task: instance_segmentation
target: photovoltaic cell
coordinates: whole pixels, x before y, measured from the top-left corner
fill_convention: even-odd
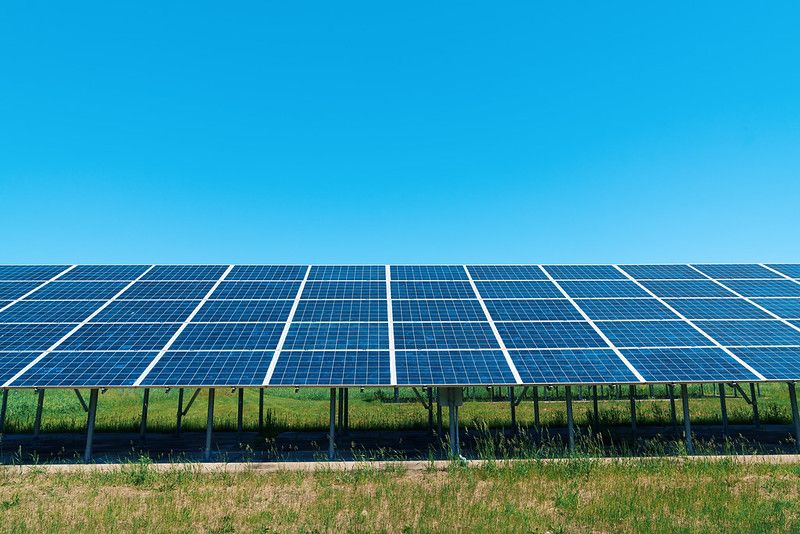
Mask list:
[[[74,282],[67,281],[63,282],[59,280],[50,283],[29,296],[26,300],[107,300],[111,298],[126,286],[126,282]]]
[[[291,323],[283,350],[350,350],[357,349],[388,350],[388,325],[381,323]]]
[[[603,322],[598,325],[607,337],[618,347],[665,347],[688,346],[710,346],[714,344],[684,321],[631,321],[629,322]]]
[[[170,348],[177,351],[184,350],[271,350],[276,348],[279,339],[284,325],[280,323],[251,323],[243,324],[221,323],[189,323]]]
[[[636,377],[612,350],[596,349],[585,349],[581,350],[549,350],[525,351],[513,350],[509,352],[524,384],[554,384],[563,383],[568,384],[587,383],[591,384],[639,382]]]
[[[663,298],[674,297],[735,297],[735,295],[714,282],[709,280],[698,280],[694,281],[643,281],[642,284],[656,295]]]
[[[208,300],[193,319],[194,323],[205,322],[285,322],[288,317],[293,301],[288,300]]]
[[[392,282],[391,286],[392,296],[393,299],[475,299],[474,291],[469,282]]]
[[[300,287],[300,282],[254,282],[242,281],[240,282],[222,282],[212,294],[210,298],[215,300],[238,299],[294,299]]]
[[[468,280],[463,266],[457,265],[402,265],[400,266],[391,266],[391,276],[392,280]]]
[[[137,322],[168,323],[184,321],[198,305],[200,301],[173,301],[163,300],[141,301],[131,301],[117,300],[111,303],[92,319],[92,323],[129,322]],[[97,303],[93,303],[97,309]]]
[[[214,282],[144,282],[140,281],[131,286],[128,290],[119,297],[120,300],[149,299],[181,299],[183,300],[194,299],[198,300],[203,298],[213,286]]]
[[[4,265],[0,267],[0,280],[5,281],[13,281],[17,280],[36,281],[42,282],[52,278],[68,268],[68,265]]]
[[[59,280],[79,280],[110,281],[131,281],[135,279],[148,269],[149,265],[79,265],[59,278]]]
[[[759,321],[747,320],[740,321],[695,321],[695,324],[722,344],[727,346],[750,345],[800,345],[800,332],[776,320]]]
[[[559,282],[562,288],[573,298],[617,298],[640,297],[648,298],[650,295],[633,282],[624,280],[620,281],[563,281]]]
[[[655,299],[584,299],[579,301],[580,308],[594,321],[618,320],[674,319],[678,317],[668,308]]]
[[[790,347],[788,348],[737,348],[732,351],[744,361],[768,379],[777,380],[800,380],[800,348],[796,347]]]
[[[646,380],[654,382],[676,383],[685,382],[749,381],[757,381],[757,377],[723,351],[716,348],[692,348],[688,349],[626,349],[621,351]]]
[[[771,264],[768,266],[791,278],[800,279],[800,264]]]
[[[599,279],[625,279],[624,275],[611,265],[545,265],[544,267],[556,280]]]
[[[548,280],[547,276],[541,270],[538,265],[470,265],[468,267],[470,274],[474,280],[539,280],[544,281]]]
[[[308,282],[305,286],[302,298],[304,299],[386,299],[386,286],[385,282]]]
[[[639,280],[654,279],[706,279],[703,275],[694,270],[687,265],[622,265],[621,268],[631,276]]]
[[[96,351],[86,352],[68,352],[54,351],[46,356],[14,382],[14,386],[23,387],[96,387],[131,386],[157,354],[157,352]]]
[[[583,320],[582,316],[568,300],[486,300],[485,303],[494,321],[531,321],[554,320]]]
[[[256,386],[261,385],[273,355],[272,351],[211,351],[197,352],[167,351],[143,381],[142,386],[168,386],[213,387]]]
[[[734,291],[745,297],[800,297],[800,284],[788,280],[783,279],[779,280],[727,280],[722,283]]]
[[[498,350],[449,350],[423,351],[397,351],[396,356],[397,381],[399,385],[416,385],[420,386],[434,384],[441,385],[511,385],[516,383],[502,352]]]
[[[485,315],[477,300],[394,300],[393,305],[393,322],[421,322],[456,321],[486,321]]]
[[[720,279],[734,279],[757,278],[779,278],[780,276],[757,264],[697,264],[693,266],[698,269],[710,277]]]
[[[386,300],[300,300],[292,322],[383,322],[388,320],[387,305]]]
[[[381,265],[330,265],[322,266],[316,265],[312,267],[309,276],[309,280],[340,280],[344,281],[369,280],[377,281],[380,280],[385,280],[385,266]]]
[[[230,281],[243,280],[284,281],[299,281],[303,280],[308,266],[302,265],[236,265],[225,279]]]
[[[773,299],[753,299],[755,302],[784,319],[800,319],[800,298],[777,298]]]
[[[585,322],[550,322],[546,323],[495,323],[500,335],[508,348],[532,349],[541,348],[607,348],[608,346],[589,324]]]
[[[556,298],[560,299],[565,298],[555,285],[550,282],[525,281],[527,282],[476,282],[476,285],[483,299],[498,298]]]
[[[0,324],[0,351],[36,351],[41,352],[46,350],[76,326],[76,324]]]
[[[360,386],[391,385],[389,351],[282,351],[270,381],[270,386]]]
[[[0,323],[24,323],[28,322],[77,323],[82,321],[103,304],[102,302],[94,301],[20,301],[15,304],[0,314]]]
[[[229,266],[224,265],[158,265],[145,275],[141,280],[180,281],[217,281]]]
[[[11,378],[18,372],[35,359],[41,352],[18,352],[0,352],[0,384],[4,383]]]
[[[0,299],[7,300],[14,300],[19,298],[38,286],[39,286],[41,282],[0,282]]]
[[[70,351],[141,350],[160,350],[178,328],[178,324],[99,324],[89,323],[73,334],[59,346],[59,350]]]
[[[406,349],[475,349],[500,348],[488,323],[474,323],[394,323],[395,348],[399,350]]]
[[[674,299],[666,301],[681,314],[690,319],[769,319],[771,316],[757,307],[744,300],[738,299]]]

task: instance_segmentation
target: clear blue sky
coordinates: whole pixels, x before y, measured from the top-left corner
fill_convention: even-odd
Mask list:
[[[0,262],[575,262],[800,261],[800,3],[721,2],[705,7],[664,3],[510,3],[260,2],[7,2],[0,4]]]

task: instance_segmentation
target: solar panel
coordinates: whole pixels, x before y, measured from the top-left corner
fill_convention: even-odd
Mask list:
[[[23,352],[19,351],[5,352],[0,351],[0,386],[11,378],[39,355],[39,352]]]
[[[537,280],[546,281],[548,278],[537,265],[470,265],[468,267],[470,274],[474,280]]]
[[[155,267],[142,278],[142,280],[181,281],[215,281],[219,279],[228,267],[224,265],[160,265]]]
[[[800,298],[776,298],[774,299],[752,299],[757,303],[782,318],[787,319],[800,319]]]
[[[82,321],[103,304],[97,301],[23,301],[18,302],[0,314],[0,322],[7,323],[41,322],[46,323],[77,323]]]
[[[209,300],[199,311],[192,321],[196,323],[207,322],[285,322],[294,301],[288,300]]]
[[[307,270],[307,266],[303,265],[236,265],[225,279],[231,281],[243,280],[246,281],[302,281]]]
[[[782,274],[791,278],[800,279],[800,264],[771,264],[767,266],[778,271]]]
[[[624,275],[611,265],[545,265],[544,267],[551,275],[555,280],[602,279],[625,279]]]
[[[212,294],[211,298],[215,300],[238,299],[294,299],[300,287],[300,283],[294,282],[259,282],[241,281],[239,282],[222,282]]]
[[[386,300],[301,300],[294,316],[293,322],[386,322],[388,313]]]
[[[292,323],[285,341],[284,350],[351,350],[355,349],[388,350],[388,325],[380,323]]]
[[[654,382],[676,383],[681,382],[755,381],[759,378],[737,362],[722,350],[716,348],[662,349],[626,349],[621,351],[646,380]]]
[[[550,282],[526,281],[524,282],[476,282],[476,286],[484,299],[499,298],[565,298],[555,285]]]
[[[468,280],[463,266],[455,265],[427,265],[421,266],[406,265],[402,266],[391,266],[391,280]]]
[[[786,348],[738,348],[734,350],[734,353],[768,379],[777,380],[800,380],[800,347],[790,347]]]
[[[168,387],[187,386],[191,387],[260,386],[266,373],[273,355],[272,351],[239,350],[235,351],[203,351],[199,352],[167,351],[142,382],[142,386],[157,386]]]
[[[573,298],[622,298],[637,297],[650,298],[649,294],[634,283],[629,281],[562,281],[558,284]]]
[[[696,281],[643,281],[641,284],[651,291],[656,295],[663,298],[692,297],[734,297],[735,295],[718,284],[709,280],[698,280]]]
[[[753,320],[741,320],[739,321],[695,321],[695,324],[722,344],[727,346],[760,345],[800,345],[800,331],[795,330],[780,321],[774,320],[757,321]]]
[[[132,323],[120,324],[98,324],[88,323],[59,345],[59,350],[71,351],[78,350],[98,351],[113,350],[160,350],[178,328],[178,324],[136,324]]]
[[[477,300],[393,300],[393,322],[431,322],[454,321],[486,321],[485,315]]]
[[[583,320],[582,316],[568,300],[486,300],[485,303],[494,321],[529,321],[556,320],[560,321],[573,320]]]
[[[43,351],[47,349],[76,326],[76,324],[66,323],[64,324],[0,324],[0,351]]]
[[[364,386],[391,385],[390,374],[390,357],[388,351],[282,351],[269,385],[298,386]]]
[[[469,282],[393,282],[391,283],[392,299],[463,299],[475,298],[474,291]]]
[[[617,320],[675,319],[677,317],[674,313],[656,299],[649,298],[647,299],[584,299],[579,301],[579,305],[589,318],[596,321]]]
[[[639,280],[658,279],[705,279],[705,276],[686,265],[622,265],[621,268],[631,276]]]
[[[37,281],[43,282],[52,278],[67,269],[69,265],[5,265],[0,267],[0,281],[12,281],[16,280]]]
[[[149,265],[79,265],[59,278],[61,280],[79,280],[130,281],[134,280],[148,269]]]
[[[516,382],[501,350],[422,350],[420,351],[398,351],[396,355],[397,381],[398,385],[461,385],[465,386],[490,384],[499,385],[514,385]]]
[[[283,324],[277,323],[206,323],[198,324],[190,322],[171,347],[172,350],[266,350],[275,349],[283,329]]]
[[[55,351],[48,354],[28,371],[15,381],[14,385],[18,387],[99,387],[132,386],[136,379],[153,359],[158,352],[124,351],[96,351],[74,352]]]
[[[311,268],[309,276],[309,280],[339,280],[343,281],[372,280],[372,281],[385,280],[385,266],[381,265],[350,265],[340,266],[334,265],[320,266],[316,265]]]
[[[789,280],[782,279],[780,280],[728,280],[723,283],[734,291],[745,297],[800,297],[800,284],[794,282]]]
[[[202,299],[215,284],[212,282],[145,282],[141,281],[136,283],[132,286],[120,296],[120,300],[149,299]]]
[[[684,316],[690,319],[769,319],[770,315],[757,307],[744,300],[738,299],[665,299],[671,306]]]
[[[710,277],[720,279],[736,279],[759,278],[781,278],[777,274],[759,265],[753,264],[697,264],[693,266],[698,269]]]
[[[304,299],[386,299],[386,286],[385,282],[317,282],[314,281],[306,283],[302,297]]]
[[[526,348],[530,349],[541,348],[607,348],[608,346],[589,324],[585,322],[564,322],[528,323],[520,322],[518,323],[495,323],[500,335],[508,348]]]
[[[710,346],[714,344],[684,321],[629,321],[627,322],[604,322],[598,325],[607,337],[618,347],[643,347]]]
[[[28,297],[27,300],[107,300],[111,298],[125,287],[128,284],[124,282],[100,282],[54,281],[39,289]]]
[[[181,322],[186,319],[197,306],[200,301],[142,300],[135,300],[129,301],[117,300],[111,303],[92,319],[92,323],[111,322],[143,322],[164,323]],[[98,302],[90,302],[96,310]],[[61,301],[53,304],[66,304],[68,301]]]
[[[511,350],[510,354],[524,384],[593,384],[638,382],[636,377],[612,350],[596,349],[584,349],[582,350],[549,350],[525,351]]]
[[[499,348],[497,341],[488,323],[474,323],[394,323],[394,330],[395,347],[399,350],[408,349],[476,349]]]
[[[21,297],[41,284],[38,282],[0,282],[0,299],[7,300],[13,300]]]

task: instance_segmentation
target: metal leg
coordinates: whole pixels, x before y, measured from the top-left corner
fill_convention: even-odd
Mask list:
[[[439,392],[437,389],[437,419],[438,435],[440,439],[443,435],[442,407],[439,397]]]
[[[213,427],[214,402],[215,398],[215,390],[210,387],[208,397],[208,405],[207,424],[206,433],[205,452],[204,457],[207,461],[211,459],[211,450]]]
[[[636,432],[637,430],[636,405],[635,401],[635,397],[636,393],[635,386],[631,385],[629,387],[630,408],[631,426],[632,431]]]
[[[538,387],[534,386],[533,389],[533,398],[534,420],[534,425],[537,431],[539,430],[540,424],[539,400]]]
[[[674,392],[674,384],[669,384],[667,387],[670,404],[671,416],[671,423],[673,428],[673,432],[677,430],[677,421],[676,406]]]
[[[329,460],[333,460],[334,458],[335,435],[336,427],[335,429],[336,407],[336,388],[330,388],[330,405],[329,438],[329,443],[328,454]]]
[[[719,393],[721,412],[722,422],[722,426],[723,434],[728,434],[728,418],[726,402],[725,391],[725,387],[724,383],[719,383]]]
[[[512,430],[516,431],[517,426],[516,417],[516,413],[515,394],[514,387],[509,387],[509,397],[511,417],[511,424]]]
[[[570,452],[574,452],[575,446],[574,426],[572,404],[572,394],[570,386],[565,386],[565,392],[566,404],[567,418],[568,440]]]
[[[90,399],[88,408],[87,431],[87,436],[85,450],[83,460],[88,463],[92,457],[93,441],[98,399],[98,389],[90,389]]]
[[[345,434],[349,434],[349,391],[348,387],[343,389],[344,395],[344,430]]]
[[[244,396],[244,389],[239,387],[238,394],[238,399],[237,422],[237,433],[242,435],[243,429],[243,418]]]
[[[593,413],[594,423],[597,430],[599,427],[599,415],[598,396],[597,385],[593,386],[592,385],[593,403]]]
[[[180,388],[178,392],[178,399],[176,419],[176,431],[179,436],[182,430],[183,407],[184,393],[184,389]]]
[[[343,403],[344,397],[342,388],[338,388],[338,419],[336,425],[336,429],[337,433],[342,433],[342,427],[344,407]]]
[[[798,406],[795,386],[795,382],[788,382],[790,401],[792,414],[795,438],[795,446],[797,451],[800,452],[800,416],[798,413]]]
[[[654,385],[650,384],[649,387],[649,398],[651,398],[652,399],[655,395]]]
[[[460,453],[458,445],[458,433],[457,412],[452,397],[448,401],[449,429],[450,444],[451,450],[451,458],[457,458]]]
[[[455,447],[456,445],[455,455],[460,458],[461,454],[460,440],[459,417],[459,406],[454,402],[453,408],[454,416],[455,438]]]
[[[395,387],[394,390],[394,402],[397,403],[399,402],[399,387]]]
[[[38,439],[40,434],[42,415],[44,398],[45,390],[41,388],[38,392],[37,406],[34,425],[34,439]]]
[[[259,388],[259,417],[258,426],[259,432],[263,431],[264,425],[264,388]]]
[[[750,392],[752,404],[753,412],[753,420],[754,426],[756,430],[760,429],[760,420],[756,392],[756,388],[754,383],[750,383]]]
[[[433,392],[432,387],[429,386],[427,389],[428,407],[428,430],[431,435],[433,435]]]
[[[0,401],[0,434],[3,434],[5,430],[5,422],[7,409],[8,393],[9,389],[4,389],[2,393],[2,401]]]
[[[694,454],[694,449],[692,441],[691,428],[688,399],[688,388],[686,384],[681,384],[681,395],[683,408],[684,428],[686,448],[688,454]]]
[[[143,398],[141,419],[140,426],[140,439],[144,440],[146,436],[147,420],[148,415],[149,395],[149,389],[145,387]]]

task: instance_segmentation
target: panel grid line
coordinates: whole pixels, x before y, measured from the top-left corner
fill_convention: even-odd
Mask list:
[[[0,309],[0,314],[19,302],[25,299],[40,289],[46,286],[52,282],[58,279],[72,270],[78,266],[76,265],[71,265],[71,266],[44,282],[34,288],[1,308]]]
[[[312,266],[308,265],[303,279],[301,282],[291,308],[288,315],[268,368],[262,383],[265,386],[269,384],[276,368],[280,354],[287,338],[294,316],[296,312],[305,287],[309,277]]]
[[[209,299],[214,292],[224,280],[234,267],[234,265],[229,265],[226,269],[187,318],[183,321],[179,327],[165,345],[158,353],[134,383],[132,387],[138,387],[170,348]]]
[[[396,387],[397,383],[396,360],[396,356],[394,332],[394,326],[392,300],[392,294],[391,287],[392,283],[391,274],[391,267],[387,264],[385,267],[387,311],[388,332],[388,336],[390,364],[390,384]]]
[[[689,319],[679,312],[665,301],[643,285],[618,265],[613,265],[617,269],[629,279],[643,289],[654,298],[660,302],[702,335],[714,344],[718,348],[722,350],[729,356],[747,369],[761,380],[767,380],[764,376],[736,355],[730,350],[724,346]]]
[[[781,277],[794,283],[800,285],[800,281],[789,276],[765,264],[757,264],[760,266],[764,268],[781,276]]]
[[[468,278],[468,280],[481,307],[503,355],[510,370],[517,384],[523,384],[521,377],[499,332],[470,272],[467,265],[463,265],[464,269]]]
[[[106,308],[155,267],[155,265],[151,265],[148,269],[141,274],[137,278],[130,282],[113,296],[109,299],[61,338],[52,345],[5,382],[1,387],[7,387],[10,385],[45,357],[56,349]]]

